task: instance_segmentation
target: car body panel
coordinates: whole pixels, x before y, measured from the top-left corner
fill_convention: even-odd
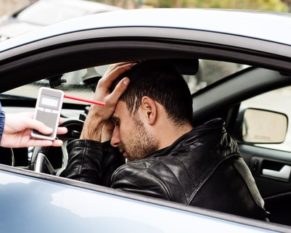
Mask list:
[[[70,33],[82,30],[89,30],[99,28],[126,27],[146,27],[179,28],[200,30],[212,32],[216,32],[233,35],[239,35],[245,37],[254,38],[267,41],[272,41],[284,44],[291,45],[291,32],[286,29],[291,27],[290,16],[261,13],[237,12],[217,10],[181,9],[161,9],[157,10],[143,9],[138,10],[131,10],[107,12],[102,14],[86,16],[81,19],[74,19],[53,25],[49,28],[32,33],[25,38],[21,38],[18,43],[25,43],[31,41],[35,41],[61,34]],[[2,51],[17,46],[17,41],[2,45]],[[272,33],[269,33],[270,28],[272,28]],[[232,24],[226,23],[231,20]]]
[[[3,41],[8,38],[12,38],[12,37],[26,33],[26,32],[35,30],[39,29],[39,26],[31,24],[24,22],[5,22],[1,27],[0,25],[1,40],[3,40]]]
[[[0,18],[0,41],[27,33],[48,25],[52,24],[73,18],[82,16],[92,14],[109,11],[117,10],[121,10],[121,8],[101,3],[79,0],[38,0],[31,2],[31,4],[22,9],[11,16],[4,16]]]
[[[4,232],[68,232],[134,232],[182,232],[180,231],[195,232],[199,231],[208,232],[221,232],[217,229],[223,229],[223,232],[278,232],[275,230],[263,230],[255,226],[248,226],[204,215],[196,214],[192,212],[144,202],[106,193],[84,190],[73,186],[56,183],[49,180],[42,180],[29,176],[19,174],[15,175],[7,171],[0,170],[1,199],[0,230]],[[10,212],[17,209],[17,216],[11,218]],[[37,228],[41,225],[41,229]],[[278,226],[277,230],[281,230]]]

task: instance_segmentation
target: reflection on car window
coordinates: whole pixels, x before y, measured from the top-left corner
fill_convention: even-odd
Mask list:
[[[274,111],[286,114],[290,120],[291,115],[291,107],[290,103],[291,97],[291,86],[287,86],[289,87],[286,87],[271,91],[254,97],[242,102],[241,105],[241,109],[251,108],[257,108]],[[291,135],[290,128],[289,126],[287,133],[287,135],[284,142],[280,144],[257,144],[257,146],[264,147],[281,150],[291,152]]]
[[[207,60],[199,60],[199,67],[198,72],[194,75],[190,76],[192,75],[184,76],[184,77],[187,82],[189,87],[192,94],[199,90],[216,82],[228,76],[248,67],[248,66],[240,64],[219,61]]]

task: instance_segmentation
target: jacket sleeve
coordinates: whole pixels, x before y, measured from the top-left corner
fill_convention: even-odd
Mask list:
[[[103,143],[87,140],[74,140],[68,146],[68,151],[69,157],[68,166],[61,175],[61,176],[82,181],[114,188],[128,192],[131,192],[148,196],[170,200],[171,198],[167,188],[163,182],[147,167],[146,163],[136,162],[138,163],[130,162],[124,165],[124,159],[117,149],[110,146],[109,142]]]
[[[103,185],[106,186],[111,186],[111,176],[115,169],[124,163],[124,159],[120,154],[117,149],[111,147],[108,142],[104,143],[100,143],[95,141],[85,140],[73,140],[68,146],[68,152],[69,156],[68,165],[66,169],[62,172],[61,176],[90,183]]]
[[[129,163],[120,167],[113,173],[112,178],[112,183],[111,187],[117,189],[123,190],[123,191],[135,193],[153,197],[162,199],[167,200],[172,200],[171,194],[168,187],[166,185],[159,177],[154,174],[157,172],[153,171],[156,168],[152,166],[148,167],[146,163],[139,162],[135,163],[129,162]]]

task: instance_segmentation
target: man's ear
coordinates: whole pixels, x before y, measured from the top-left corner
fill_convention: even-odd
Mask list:
[[[141,107],[140,105],[141,111],[145,120],[151,125],[152,125],[156,122],[157,118],[158,111],[156,103],[153,99],[147,96],[143,96],[141,102]]]

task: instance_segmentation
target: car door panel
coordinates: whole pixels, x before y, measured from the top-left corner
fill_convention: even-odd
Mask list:
[[[270,212],[270,217],[269,217],[271,221],[278,222],[282,224],[291,225],[291,219],[288,214],[290,212],[291,200],[291,181],[290,177],[291,163],[291,154],[288,152],[270,149],[258,147],[259,146],[244,145],[240,145],[241,154],[250,168],[256,181],[258,187],[265,201],[265,205],[266,209]]]
[[[125,194],[105,188],[66,179],[46,176],[42,174],[37,175],[31,172],[18,170],[18,174],[13,170],[8,167],[1,165],[0,167],[1,200],[0,227],[0,232],[40,232],[39,226],[42,225],[41,232],[113,232],[198,232],[262,232],[262,228],[259,228],[263,223],[256,221],[249,221],[247,225],[239,222],[237,216],[232,216],[232,223],[223,218],[223,213],[220,218],[217,213],[212,216],[209,211],[184,207],[178,204],[171,204],[164,202],[152,200],[146,197],[139,197],[136,195]],[[274,226],[270,229],[264,229],[268,232],[278,232],[283,229]],[[12,211],[17,209],[17,215]]]

